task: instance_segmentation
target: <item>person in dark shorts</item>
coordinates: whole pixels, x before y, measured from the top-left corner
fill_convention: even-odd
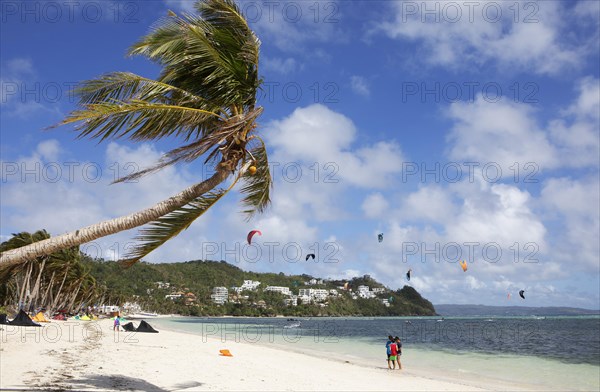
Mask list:
[[[402,368],[400,360],[400,357],[402,353],[402,344],[400,339],[397,335],[394,339],[394,341],[397,347],[397,350],[396,361],[398,365],[398,369],[401,370]]]

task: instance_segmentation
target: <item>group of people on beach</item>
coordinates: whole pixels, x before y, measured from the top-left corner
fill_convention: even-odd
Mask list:
[[[389,334],[388,339],[386,344],[387,356],[388,369],[392,370],[396,369],[396,362],[400,371],[402,368],[400,360],[400,357],[402,353],[402,344],[399,336],[393,337]]]

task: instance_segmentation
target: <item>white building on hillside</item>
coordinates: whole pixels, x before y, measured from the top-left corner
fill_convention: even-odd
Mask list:
[[[242,290],[249,290],[251,291],[256,290],[261,283],[258,281],[248,280],[244,280],[243,284],[241,287]]]
[[[297,306],[298,304],[298,296],[294,295],[291,295],[290,298],[288,298],[284,299],[284,303],[288,306]]]
[[[315,289],[312,295],[315,301],[324,301],[327,299],[329,292],[328,294],[328,290],[324,289]]]
[[[266,291],[278,292],[284,295],[293,295],[288,287],[276,286],[268,286],[265,288],[265,292]]]
[[[221,304],[221,305],[228,301],[228,291],[226,287],[214,287],[211,296],[210,296],[214,303]]]
[[[299,289],[299,294],[297,294],[301,297],[303,296],[312,297],[314,292],[314,289]]]

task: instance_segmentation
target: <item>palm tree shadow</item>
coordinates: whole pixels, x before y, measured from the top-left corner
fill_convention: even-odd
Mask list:
[[[150,392],[165,392],[191,388],[203,385],[203,383],[191,381],[178,384],[169,389],[165,389],[155,385],[143,379],[136,378],[119,375],[94,375],[89,377],[85,377],[65,381],[65,383],[70,384],[74,390],[94,388],[100,390],[136,390]]]

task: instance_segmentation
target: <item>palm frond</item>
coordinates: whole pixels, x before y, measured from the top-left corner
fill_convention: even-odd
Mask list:
[[[123,265],[130,266],[136,263],[142,258],[187,228],[198,218],[202,215],[222,197],[230,190],[219,189],[195,199],[188,204],[171,212],[155,221],[150,223],[148,227],[141,229],[139,235],[134,239],[142,242],[129,251],[124,260],[119,260]]]
[[[170,16],[161,20],[152,32],[130,48],[129,55],[143,55],[160,64],[163,68],[159,80],[190,92],[208,101],[215,102],[222,107],[242,106],[253,108],[256,98],[256,90],[261,82],[258,77],[258,57],[260,42],[244,21],[234,2],[208,0],[197,4],[200,15]]]
[[[73,111],[60,123],[53,127],[72,123],[81,122],[75,128],[79,133],[79,138],[87,137],[98,138],[102,141],[109,138],[120,138],[127,135],[130,140],[154,140],[170,136],[182,136],[187,140],[195,134],[199,136],[213,128],[218,119],[222,119],[218,114],[201,109],[135,100],[127,102],[117,101],[108,103],[90,104],[85,109]]]
[[[166,83],[146,78],[132,73],[124,72],[114,72],[103,75],[97,79],[81,82],[73,91],[74,95],[78,96],[80,105],[94,104],[99,103],[120,101],[127,102],[133,100],[162,103],[166,103],[179,106],[189,106],[213,112],[217,111],[218,107],[203,99],[189,92]]]
[[[255,121],[258,116],[262,113],[263,108],[259,107],[251,112],[231,117],[226,121],[221,123],[217,129],[207,134],[199,140],[193,142],[181,147],[174,149],[163,155],[159,161],[154,165],[150,167],[118,179],[113,182],[114,183],[136,180],[148,174],[154,173],[166,167],[183,161],[190,162],[205,154],[212,149],[212,151],[206,159],[205,164],[213,158],[218,158],[221,154],[222,148],[227,148],[227,144],[222,145],[223,142],[231,141],[231,143],[235,143],[235,136],[241,133],[244,128]]]
[[[255,174],[253,175],[247,170],[243,172],[242,177],[244,185],[240,191],[246,195],[242,200],[243,205],[248,208],[243,211],[247,220],[251,219],[256,213],[261,213],[267,208],[270,203],[270,192],[272,188],[272,180],[270,172],[266,148],[264,142],[257,137],[253,140],[259,140],[260,143],[255,147],[249,150],[253,158],[253,164],[257,169]]]

